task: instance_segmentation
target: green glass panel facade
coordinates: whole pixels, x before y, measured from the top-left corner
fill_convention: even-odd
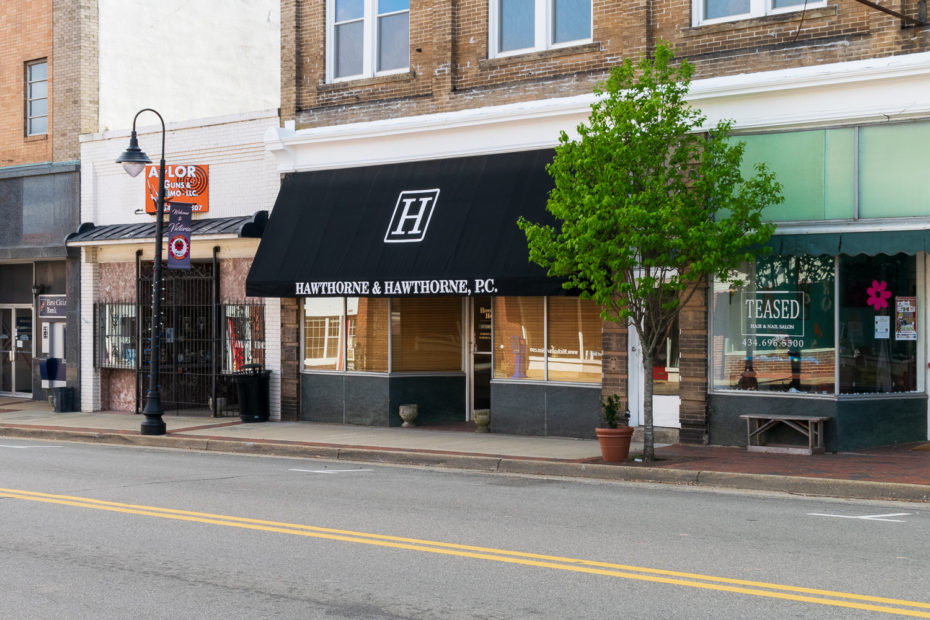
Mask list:
[[[855,130],[851,128],[824,131],[825,155],[824,159],[825,181],[825,194],[824,207],[825,219],[850,219],[855,217],[855,198],[856,190],[855,167]]]
[[[738,136],[746,145],[743,161],[743,175],[749,177],[756,163],[765,163],[783,186],[784,203],[766,208],[765,217],[771,221],[800,221],[853,218],[854,214],[854,129],[839,129]]]
[[[907,123],[907,124],[864,127],[860,128],[860,218],[925,216],[930,215],[930,184],[926,179],[930,157],[927,146],[930,135],[930,123]]]

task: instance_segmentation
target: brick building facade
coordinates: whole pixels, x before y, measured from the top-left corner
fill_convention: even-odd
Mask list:
[[[559,130],[570,132],[584,118],[592,87],[621,59],[643,57],[663,39],[696,66],[691,99],[707,113],[710,123],[719,118],[733,118],[735,130],[751,140],[747,158],[760,157],[754,136],[787,131],[818,132],[862,122],[918,120],[928,116],[924,106],[902,101],[902,111],[893,106],[895,94],[909,93],[925,73],[928,40],[919,3],[890,9],[892,15],[853,1],[802,3],[730,3],[669,0],[623,2],[591,0],[590,35],[563,46],[540,41],[539,18],[535,41],[522,50],[502,52],[505,4],[483,0],[426,0],[401,3],[409,19],[409,61],[403,69],[384,72],[367,70],[351,77],[337,78],[337,28],[349,22],[335,16],[336,2],[281,1],[282,28],[281,117],[285,127],[266,139],[284,174],[303,174],[322,170],[498,152],[516,152],[555,145]],[[739,444],[732,405],[716,407],[709,360],[724,354],[709,350],[714,299],[709,288],[694,297],[682,313],[679,325],[679,403],[676,422],[683,442],[714,441],[714,425],[727,429],[716,437]],[[301,368],[301,301],[282,298],[282,413],[299,418],[305,398]],[[623,328],[604,324],[601,390],[626,395],[634,402],[629,351],[634,350]],[[803,216],[801,224],[774,212],[782,234],[830,225],[831,215]],[[779,178],[792,193],[798,184],[787,169]],[[828,351],[812,357],[831,367],[840,365]],[[868,93],[869,102],[848,105],[852,93]],[[872,223],[853,217],[855,229],[868,232]],[[536,1],[536,12],[555,10],[549,2]],[[825,365],[816,376],[830,375]],[[837,386],[836,402],[844,401]],[[571,3],[586,10],[588,3]],[[767,361],[773,367],[791,366]]]
[[[5,222],[0,237],[0,324],[4,363],[0,371],[0,393],[39,399],[47,395],[40,378],[40,358],[55,357],[66,362],[55,386],[78,387],[80,281],[77,254],[66,249],[63,238],[79,224],[79,133],[96,130],[96,0],[22,2],[14,0],[0,8],[0,70],[4,77],[0,85],[0,217]],[[66,300],[67,311],[50,320],[39,311],[41,300]]]

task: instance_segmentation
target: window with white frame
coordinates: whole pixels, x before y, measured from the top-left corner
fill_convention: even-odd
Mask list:
[[[491,57],[536,51],[590,42],[592,38],[592,0],[489,0],[489,53]]]
[[[47,134],[48,130],[48,69],[47,60],[43,60],[26,63],[26,135],[30,136]]]
[[[693,0],[693,6],[694,26],[742,19],[746,19],[822,6],[827,3],[823,0],[808,1],[802,0]]]
[[[329,81],[361,78],[406,71],[409,66],[409,0],[327,0],[327,77]]]

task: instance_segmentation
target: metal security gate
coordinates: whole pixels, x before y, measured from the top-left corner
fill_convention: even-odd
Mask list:
[[[264,306],[260,301],[245,303],[219,303],[219,278],[217,261],[208,262],[192,262],[190,270],[175,270],[163,269],[161,297],[161,345],[159,374],[161,403],[165,413],[195,415],[238,415],[238,400],[234,374],[247,364],[264,364]],[[152,263],[138,261],[137,266],[136,322],[141,353],[136,362],[136,413],[142,411],[150,377]]]

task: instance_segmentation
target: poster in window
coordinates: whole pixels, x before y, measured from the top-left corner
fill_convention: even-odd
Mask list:
[[[916,321],[917,301],[916,296],[903,296],[895,298],[895,340],[904,341],[917,341]]]
[[[874,339],[889,339],[890,335],[890,316],[884,315],[879,315],[874,317],[875,319],[875,330]]]

